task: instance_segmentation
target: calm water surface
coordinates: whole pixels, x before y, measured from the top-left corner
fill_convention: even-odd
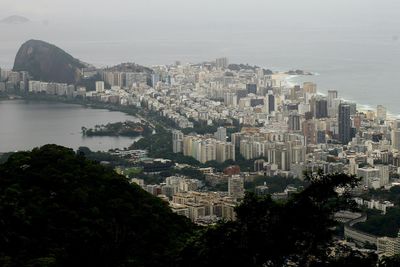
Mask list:
[[[391,113],[400,114],[400,74],[400,4],[384,5],[376,1],[377,10],[364,10],[363,1],[354,1],[347,3],[355,8],[354,13],[350,12],[344,21],[336,17],[336,13],[332,12],[331,20],[325,21],[324,17],[319,16],[319,20],[313,19],[319,12],[308,18],[300,13],[300,23],[306,19],[309,23],[284,24],[291,19],[280,14],[282,18],[268,20],[269,14],[264,16],[269,23],[219,23],[203,25],[180,23],[170,25],[164,21],[158,25],[147,25],[143,27],[141,23],[131,23],[117,22],[99,26],[97,22],[74,25],[70,23],[53,22],[46,26],[37,23],[0,27],[0,67],[12,68],[15,55],[21,44],[31,38],[44,40],[55,44],[64,49],[75,57],[100,67],[128,61],[146,65],[161,64],[169,64],[177,60],[184,62],[199,62],[226,55],[231,62],[254,64],[275,70],[301,69],[320,74],[315,76],[299,77],[291,82],[315,81],[318,85],[318,91],[325,93],[332,88],[338,90],[340,97],[373,107],[379,104],[386,106]],[[323,8],[325,13],[331,14],[328,6]],[[265,13],[279,14],[273,11]],[[160,31],[160,24],[165,30]],[[358,19],[353,18],[355,14]]]
[[[81,134],[81,126],[92,127],[98,124],[103,124],[128,120],[138,120],[134,117],[120,112],[112,112],[107,110],[86,108],[78,105],[60,103],[28,101],[22,100],[6,100],[0,102],[0,152],[14,151],[19,150],[26,150],[49,143],[57,144],[76,149],[80,146],[86,146],[95,151],[106,151],[113,148],[123,148],[132,144],[138,138],[118,137],[83,137]]]

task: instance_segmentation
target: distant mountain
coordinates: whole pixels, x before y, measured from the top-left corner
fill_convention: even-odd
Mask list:
[[[80,61],[56,46],[46,42],[38,40],[29,40],[21,46],[15,58],[13,70],[16,71],[28,71],[33,79],[49,82],[54,82],[74,84],[81,80],[81,69],[89,65]]]
[[[31,21],[27,18],[22,16],[14,15],[5,18],[1,20],[0,19],[0,23],[13,24],[22,24],[30,22]]]

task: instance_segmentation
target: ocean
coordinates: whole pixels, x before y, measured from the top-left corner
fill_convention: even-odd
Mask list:
[[[300,27],[275,25],[271,27],[260,25],[221,25],[177,27],[173,28],[167,25],[158,27],[151,26],[147,27],[133,23],[117,22],[99,26],[95,23],[89,23],[74,25],[66,23],[54,23],[44,24],[37,22],[22,25],[0,25],[0,35],[5,36],[1,38],[0,53],[0,67],[12,68],[14,57],[20,45],[28,39],[39,39],[53,43],[70,53],[77,58],[100,67],[113,65],[123,62],[135,62],[142,65],[171,64],[176,60],[193,63],[212,60],[225,55],[233,63],[246,63],[280,71],[300,69],[319,74],[312,76],[295,77],[289,82],[300,83],[307,81],[317,82],[318,90],[324,93],[331,89],[338,89],[340,97],[373,108],[380,104],[386,106],[389,112],[400,115],[400,42],[399,38],[400,30],[395,26],[387,28],[375,27],[347,27],[342,25],[327,27]]]

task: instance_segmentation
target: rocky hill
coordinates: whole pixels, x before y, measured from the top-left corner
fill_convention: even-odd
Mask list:
[[[13,70],[16,71],[28,71],[32,78],[36,80],[74,84],[78,82],[81,78],[81,69],[87,66],[87,64],[80,61],[56,46],[46,42],[38,40],[29,40],[21,46],[15,58]]]

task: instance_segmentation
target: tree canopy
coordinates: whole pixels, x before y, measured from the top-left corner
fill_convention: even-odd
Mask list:
[[[0,266],[168,266],[172,261],[172,256],[192,227],[186,218],[173,214],[164,202],[152,196],[137,186],[129,183],[125,178],[116,174],[113,170],[75,154],[72,150],[54,145],[48,145],[30,152],[14,153],[0,168]]]
[[[339,187],[350,189],[357,184],[358,179],[343,174],[327,175],[326,176],[318,175],[309,177],[310,185],[304,190],[296,194],[286,202],[276,202],[269,196],[263,198],[257,197],[253,194],[247,194],[242,204],[236,208],[237,216],[237,221],[222,222],[213,227],[205,229],[192,239],[182,251],[181,256],[181,266],[287,266],[290,262],[294,266],[361,266],[353,264],[359,263],[363,266],[374,266],[376,260],[373,255],[366,255],[353,251],[348,248],[339,248],[333,241],[334,227],[336,223],[332,216],[334,212],[344,209],[355,209],[355,204],[346,192],[340,196],[335,189]],[[331,256],[334,250],[336,256]],[[346,265],[345,262],[350,263],[354,265]]]
[[[320,174],[308,176],[309,185],[303,190],[294,194],[286,201],[274,201],[270,196],[258,197],[248,192],[242,202],[236,209],[236,221],[223,221],[208,227],[195,227],[185,218],[172,213],[164,202],[132,184],[109,168],[87,159],[80,153],[76,154],[70,149],[54,145],[47,145],[29,152],[20,152],[12,154],[5,163],[0,165],[0,266],[156,266],[245,266],[254,267],[277,266],[380,266],[398,266],[399,257],[383,258],[379,263],[375,254],[356,251],[333,240],[336,223],[333,218],[334,212],[346,209],[354,210],[356,206],[349,192],[359,182],[357,178],[343,174],[324,175]]]

